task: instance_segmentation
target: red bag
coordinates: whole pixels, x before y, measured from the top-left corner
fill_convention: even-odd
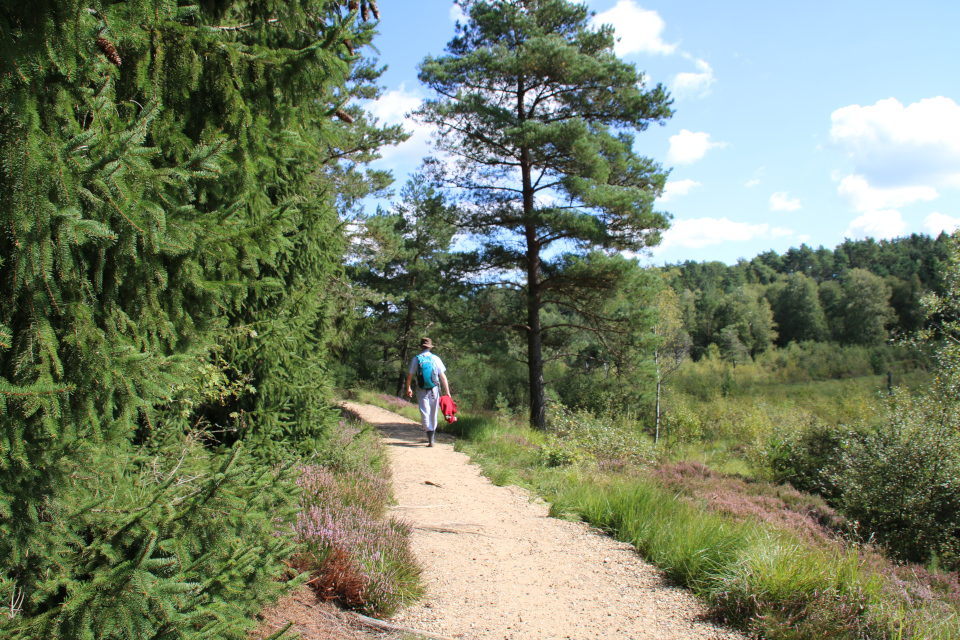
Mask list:
[[[457,421],[456,415],[457,411],[457,407],[451,396],[442,396],[439,400],[439,404],[440,410],[449,424]]]

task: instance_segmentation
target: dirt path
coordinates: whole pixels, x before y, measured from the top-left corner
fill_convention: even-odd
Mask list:
[[[414,524],[413,548],[424,567],[428,594],[422,602],[392,618],[395,623],[457,638],[554,639],[739,639],[744,637],[704,621],[704,607],[685,590],[669,586],[653,566],[641,560],[629,545],[619,543],[583,525],[550,518],[545,504],[520,488],[494,486],[464,454],[457,453],[442,434],[434,448],[427,448],[420,425],[391,412],[371,406],[345,402],[345,407],[379,428],[391,455],[396,505],[395,512]]]

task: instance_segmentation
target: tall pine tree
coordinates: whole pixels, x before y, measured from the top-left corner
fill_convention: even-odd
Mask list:
[[[580,315],[590,315],[579,299],[563,292],[607,287],[606,281],[615,274],[598,270],[573,282],[563,268],[568,253],[582,253],[592,249],[636,251],[659,242],[659,233],[669,225],[667,215],[653,211],[653,201],[662,191],[667,175],[657,163],[634,153],[634,133],[671,116],[669,96],[660,85],[645,90],[643,74],[615,56],[613,26],[591,27],[588,7],[563,0],[497,0],[463,3],[470,15],[447,47],[447,55],[423,60],[419,78],[437,94],[416,113],[420,120],[438,128],[437,148],[453,157],[452,164],[435,163],[437,174],[450,186],[465,193],[473,206],[464,228],[485,239],[484,259],[490,268],[520,274],[521,315],[503,324],[523,332],[527,345],[531,425],[545,426],[544,341],[553,328],[541,323],[541,308],[551,301]]]

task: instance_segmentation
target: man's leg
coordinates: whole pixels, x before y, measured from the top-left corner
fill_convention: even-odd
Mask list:
[[[439,407],[439,388],[436,387],[431,389],[430,402],[429,427],[427,432],[428,440],[428,446],[432,447],[434,443],[436,431],[438,425]]]
[[[436,387],[429,390],[418,389],[417,393],[422,425],[426,433],[428,446],[433,446],[435,433],[439,411],[439,388]]]
[[[429,433],[431,424],[430,417],[431,406],[430,397],[430,390],[426,390],[418,388],[416,392],[417,393],[418,405],[421,417],[421,423],[425,431]]]
[[[429,398],[430,402],[429,419],[427,430],[431,432],[435,431],[438,425],[439,407],[439,387],[434,387],[430,392]]]

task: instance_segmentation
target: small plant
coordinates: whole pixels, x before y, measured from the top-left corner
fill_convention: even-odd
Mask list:
[[[508,424],[513,417],[515,412],[511,408],[508,399],[502,392],[498,392],[495,401],[496,411],[499,418]]]
[[[586,411],[572,411],[560,406],[555,409],[551,419],[550,430],[551,435],[569,447],[583,452],[578,461],[590,459],[604,466],[646,465],[657,459],[657,452],[650,438],[630,425],[618,422],[611,417],[598,417]]]

